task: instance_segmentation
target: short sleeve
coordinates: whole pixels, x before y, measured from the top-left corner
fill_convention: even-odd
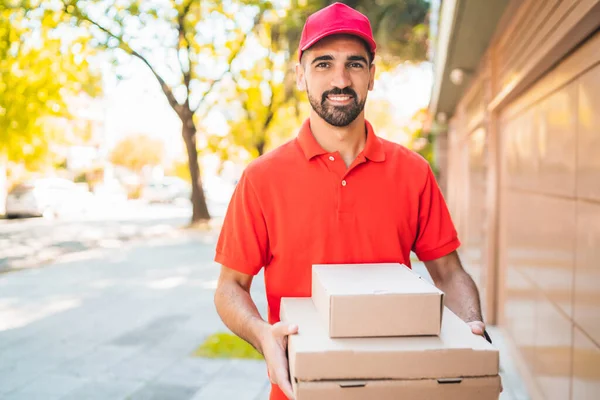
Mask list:
[[[244,173],[237,184],[226,213],[216,247],[215,261],[227,267],[249,275],[256,275],[267,262],[268,248],[268,237],[265,219],[257,194],[247,174]]]
[[[416,238],[412,249],[421,261],[430,261],[444,256],[454,251],[460,246],[460,242],[445,201],[433,174],[432,170],[428,167],[426,181],[419,198],[418,225]]]

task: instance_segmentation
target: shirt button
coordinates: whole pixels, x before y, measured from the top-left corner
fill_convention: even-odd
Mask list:
[[[343,185],[341,186],[346,186],[347,184],[346,180],[342,180],[341,184]]]
[[[333,156],[329,156],[329,160],[332,161],[336,160],[335,159]]]

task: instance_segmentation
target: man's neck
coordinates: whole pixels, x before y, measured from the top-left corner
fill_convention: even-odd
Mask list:
[[[349,167],[359,154],[364,149],[367,139],[364,113],[361,113],[350,125],[343,127],[335,127],[327,123],[311,109],[310,122],[311,131],[316,140],[323,149],[330,153],[339,152],[347,167]]]

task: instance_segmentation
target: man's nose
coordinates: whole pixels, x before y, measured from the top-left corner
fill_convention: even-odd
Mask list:
[[[332,77],[331,84],[334,87],[341,89],[351,86],[351,82],[349,72],[345,66],[341,66],[334,69]]]

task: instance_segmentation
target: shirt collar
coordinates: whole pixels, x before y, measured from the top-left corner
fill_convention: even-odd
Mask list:
[[[311,160],[313,157],[327,153],[327,151],[322,148],[315,139],[310,127],[310,120],[306,118],[300,129],[297,140],[307,160]],[[365,147],[362,153],[369,161],[381,162],[385,160],[385,155],[381,141],[381,139],[375,135],[372,125],[367,121],[365,121],[367,132],[367,138]]]

